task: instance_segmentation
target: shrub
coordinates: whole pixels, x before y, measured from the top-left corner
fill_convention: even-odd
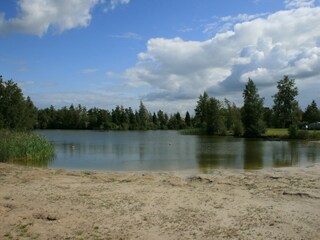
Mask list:
[[[297,125],[291,125],[288,130],[289,130],[289,138],[295,139],[298,138],[299,133],[299,129]]]
[[[289,128],[289,138],[293,139],[308,140],[320,140],[320,131],[315,131],[317,130],[312,131],[308,130],[299,130],[298,126],[296,125],[291,125]]]
[[[54,146],[50,143],[42,136],[30,133],[5,131],[3,129],[0,133],[0,161],[5,162],[11,161],[12,162],[23,162],[29,165],[40,165],[42,166],[47,164],[49,160],[53,159],[55,155]]]

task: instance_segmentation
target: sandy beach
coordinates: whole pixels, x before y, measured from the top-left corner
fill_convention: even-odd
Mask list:
[[[320,164],[298,168],[287,168],[250,171],[237,171],[217,170],[211,175],[158,172],[137,172],[133,173],[121,172],[116,173],[86,172],[32,168],[0,163],[0,239],[320,239]]]

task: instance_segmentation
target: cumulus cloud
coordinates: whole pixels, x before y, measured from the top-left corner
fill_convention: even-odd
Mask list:
[[[60,33],[67,30],[75,28],[87,27],[89,25],[92,18],[92,9],[98,4],[110,4],[112,10],[119,4],[125,4],[129,3],[129,0],[112,0],[108,1],[104,0],[18,0],[17,2],[18,12],[16,18],[5,19],[5,14],[0,12],[0,34],[11,33],[17,32],[37,35],[42,36],[47,33],[50,29],[56,32]]]
[[[104,9],[105,12],[107,12],[111,10],[114,10],[118,5],[123,4],[127,4],[131,1],[129,0],[110,0],[109,2],[109,6]],[[104,4],[106,1],[107,0],[103,0]]]
[[[147,50],[138,55],[138,60],[135,66],[126,70],[123,75],[128,79],[128,84],[136,87],[144,85],[155,90],[144,97],[148,100],[165,99],[189,99],[197,97],[204,89],[217,96],[230,96],[231,100],[234,94],[238,94],[241,98],[241,92],[247,79],[251,77],[262,90],[275,86],[276,81],[280,80],[285,75],[289,75],[299,81],[317,81],[320,76],[320,7],[313,8],[300,8],[276,12],[265,17],[256,18],[236,24],[232,30],[217,34],[211,39],[204,41],[185,41],[180,38],[167,39],[161,38],[150,39],[147,43]]]
[[[308,7],[314,7],[315,5],[315,0],[285,0],[284,3],[286,8],[289,9],[297,8]]]
[[[269,13],[259,13],[257,14],[239,14],[236,16],[213,17],[215,21],[210,23],[205,24],[204,28],[203,33],[210,34],[212,34],[216,32],[225,32],[231,30],[234,26],[235,24],[249,21],[269,15]]]

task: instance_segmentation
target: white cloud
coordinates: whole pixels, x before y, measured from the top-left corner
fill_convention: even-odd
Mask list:
[[[86,27],[89,25],[92,18],[91,11],[98,3],[109,3],[113,10],[118,4],[125,4],[129,3],[129,0],[113,0],[109,1],[103,0],[18,0],[17,4],[18,10],[17,16],[15,18],[5,19],[5,14],[0,12],[0,34],[11,33],[15,33],[15,32],[31,34],[42,36],[50,30],[60,33],[67,30],[75,28]]]
[[[111,0],[111,4],[113,8],[114,9],[117,5],[122,4],[127,4],[131,1],[129,0]]]
[[[238,23],[250,21],[259,18],[267,16],[270,13],[260,13],[258,14],[250,14],[252,15],[246,14],[239,14],[236,16],[212,17],[216,20],[215,21],[210,23],[207,23],[204,27],[203,33],[206,33],[211,35],[216,32],[225,32],[231,30],[234,26],[234,25]]]
[[[249,71],[245,73],[240,76],[240,81],[244,83],[246,83],[247,82],[249,78],[254,79],[254,82],[257,84],[265,84],[270,82],[273,83],[274,81],[270,75],[268,69],[264,68],[262,68],[258,67],[257,69],[250,71]]]
[[[284,3],[286,8],[289,9],[297,8],[308,7],[314,7],[315,5],[315,0],[285,0]]]
[[[104,92],[98,91],[92,92],[94,91],[88,91],[84,92],[53,92],[42,94],[43,93],[33,94],[33,98],[36,105],[42,107],[47,107],[51,105],[58,107],[64,106],[68,106],[72,104],[76,105],[80,104],[89,108],[94,107],[108,108],[109,109],[114,108],[117,104],[121,104],[121,102],[116,103],[117,100],[120,100],[120,98],[117,94],[113,93]]]
[[[177,31],[183,33],[192,32],[193,30],[193,28],[184,26],[184,27],[181,28]]]
[[[167,39],[161,38],[150,39],[147,43],[147,50],[138,55],[138,60],[135,66],[126,70],[123,74],[131,87],[146,86],[154,90],[145,96],[145,100],[168,99],[196,99],[204,89],[217,96],[227,97],[231,99],[241,99],[241,93],[248,76],[255,81],[262,92],[274,87],[276,82],[286,75],[297,79],[297,85],[306,80],[310,82],[317,82],[320,77],[320,7],[315,8],[303,8],[280,11],[262,18],[256,18],[236,24],[232,30],[217,34],[211,39],[204,41],[185,41],[180,38]],[[315,91],[313,86],[307,91]]]
[[[108,3],[109,1],[109,6],[104,9],[105,12],[107,12],[111,10],[114,10],[118,5],[123,4],[127,4],[131,1],[129,0],[109,0]],[[103,0],[103,2],[105,2],[108,0]]]
[[[142,40],[142,38],[139,34],[131,32],[126,32],[126,33],[114,35],[110,35],[112,36],[110,37],[123,39],[136,40]]]
[[[125,108],[130,107],[134,110],[138,110],[140,102],[140,99],[138,99],[134,96],[126,94],[123,94],[119,91],[97,91],[75,92],[59,92],[37,93],[32,92],[32,99],[35,105],[40,108],[44,108],[48,107],[52,105],[57,108],[60,108],[64,106],[69,106],[72,104],[76,106],[80,104],[88,109],[94,107],[102,108],[112,110],[118,105],[123,105]],[[159,110],[163,110],[168,113],[174,113],[178,111],[182,113],[187,111],[191,111],[190,106],[194,104],[194,99],[189,100],[183,99],[175,101],[178,104],[172,104],[172,101],[169,99],[163,99],[161,102],[157,101],[147,101],[143,100],[144,104],[150,112],[156,112]]]
[[[91,17],[90,11],[98,2],[98,0],[67,0],[69,1],[61,0],[20,0],[18,3],[18,15],[14,18],[8,20],[0,19],[0,31],[3,33],[19,32],[33,34],[40,36],[44,35],[48,31],[51,26],[58,32],[62,32],[66,30],[78,27],[86,27],[90,23]]]
[[[82,69],[81,72],[83,74],[90,74],[95,73],[99,70],[95,68],[88,68],[86,69]]]

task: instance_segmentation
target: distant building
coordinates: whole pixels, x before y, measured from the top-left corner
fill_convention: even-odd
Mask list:
[[[311,130],[320,130],[320,122],[314,122],[316,123],[311,123],[308,125],[308,129]]]

